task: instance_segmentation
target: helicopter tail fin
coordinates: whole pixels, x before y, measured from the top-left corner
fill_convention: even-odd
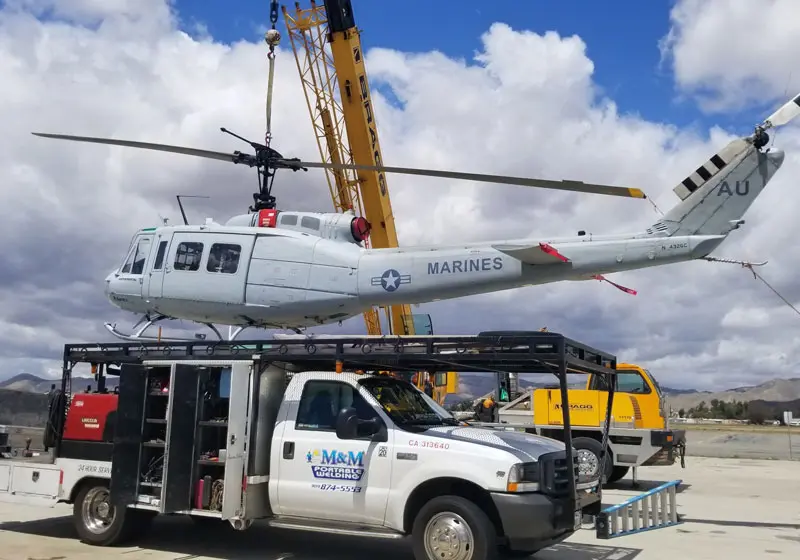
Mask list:
[[[673,191],[683,201],[732,162],[739,155],[748,148],[750,144],[743,138],[737,138],[732,141],[721,150],[716,153],[674,188]]]
[[[744,223],[743,216],[784,162],[784,152],[780,151],[759,152],[753,145],[749,144],[713,177],[708,180],[700,187],[690,192],[660,220],[647,229],[647,233],[651,235],[683,236],[696,235],[726,235]]]

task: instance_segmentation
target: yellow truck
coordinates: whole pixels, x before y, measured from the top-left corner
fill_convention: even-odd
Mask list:
[[[670,429],[665,397],[653,373],[635,364],[617,364],[616,383],[608,442],[608,452],[603,474],[605,482],[614,482],[623,478],[631,467],[674,464],[679,456],[684,467],[685,445],[685,431]],[[606,418],[608,391],[603,377],[589,376],[584,389],[569,389],[570,416],[574,449],[578,450],[581,470],[594,471],[599,468],[602,445],[602,428]],[[560,389],[540,388],[517,396],[507,403],[502,403],[498,410],[499,422],[508,426],[558,439],[563,435],[563,415]]]
[[[450,371],[448,372],[418,372],[413,375],[411,379],[412,383],[421,391],[425,391],[426,382],[431,382],[432,394],[430,395],[439,405],[443,405],[448,394],[457,394],[459,389],[458,378],[458,373]]]

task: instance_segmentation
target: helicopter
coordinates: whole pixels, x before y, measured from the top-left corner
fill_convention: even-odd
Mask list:
[[[374,306],[423,303],[555,282],[600,280],[634,296],[637,292],[607,279],[607,274],[707,258],[735,230],[744,224],[743,215],[783,164],[785,152],[768,148],[768,129],[786,124],[800,114],[800,94],[759,124],[751,135],[735,139],[673,189],[681,201],[646,230],[629,234],[595,235],[547,239],[519,239],[381,249],[365,248],[372,225],[352,212],[330,213],[279,211],[272,190],[276,170],[306,171],[310,168],[353,169],[488,182],[634,198],[647,198],[640,189],[569,181],[558,181],[409,168],[310,162],[285,158],[271,147],[249,141],[222,127],[222,131],[250,144],[254,154],[217,152],[178,146],[102,138],[43,133],[32,133],[41,137],[155,150],[225,161],[257,168],[259,189],[247,214],[236,215],[222,225],[209,218],[201,225],[182,224],[140,229],[135,233],[123,262],[105,278],[105,294],[114,307],[143,316],[129,334],[106,322],[107,331],[124,340],[169,340],[145,335],[148,328],[165,320],[187,320],[205,325],[224,341],[215,324],[228,325],[230,342],[248,327],[294,330],[338,322],[354,317]]]

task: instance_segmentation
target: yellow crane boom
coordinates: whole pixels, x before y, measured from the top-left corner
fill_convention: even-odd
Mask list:
[[[292,15],[283,6],[283,12],[316,136],[321,158],[323,162],[368,165],[383,165],[375,118],[363,57],[359,33],[355,25],[349,0],[326,0],[322,7],[312,0],[310,9],[301,9],[298,2]],[[375,171],[327,170],[326,175],[336,211],[352,210],[367,219],[372,227],[369,240],[370,246],[376,248],[397,248],[398,241],[385,174]],[[415,331],[410,305],[397,305],[387,308],[388,325],[392,334],[414,335]],[[374,308],[364,314],[368,334],[382,334],[378,310]]]

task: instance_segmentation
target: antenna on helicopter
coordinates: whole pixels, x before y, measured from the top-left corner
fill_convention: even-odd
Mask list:
[[[185,212],[181,201],[181,197],[188,198],[206,198],[206,199],[210,198],[209,196],[199,195],[176,195],[180,211],[185,225],[189,225],[188,222],[187,217]]]

